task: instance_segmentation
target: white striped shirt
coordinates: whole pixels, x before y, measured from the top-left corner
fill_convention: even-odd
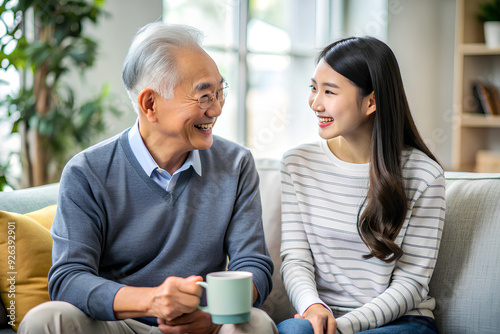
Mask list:
[[[369,188],[369,164],[353,164],[339,160],[329,149],[325,140],[317,143],[302,145],[285,153],[282,162],[281,178],[282,190],[282,242],[281,251],[282,263],[281,270],[286,289],[294,307],[301,315],[311,304],[320,303],[331,308],[336,318],[340,333],[353,333],[382,326],[404,315],[420,315],[433,317],[434,299],[428,296],[428,284],[435,266],[443,227],[445,211],[445,181],[443,169],[434,161],[417,149],[405,150],[402,155],[403,176],[408,204],[405,222],[395,241],[402,248],[404,255],[396,262],[386,263],[376,258],[366,260],[362,256],[370,252],[357,233],[357,214]]]

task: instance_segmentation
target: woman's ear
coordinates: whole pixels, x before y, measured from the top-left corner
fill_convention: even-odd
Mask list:
[[[142,113],[151,123],[155,123],[156,121],[155,98],[155,94],[153,90],[149,88],[144,88],[146,89],[142,90],[138,97],[138,102],[140,109]]]
[[[366,99],[364,99],[366,104],[365,104],[367,108],[366,113],[367,116],[370,115],[376,111],[376,102],[375,95],[374,91],[364,98]]]

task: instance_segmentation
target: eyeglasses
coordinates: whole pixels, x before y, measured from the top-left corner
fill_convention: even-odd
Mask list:
[[[222,104],[225,100],[227,96],[228,92],[228,84],[224,82],[224,86],[219,90],[215,93],[209,93],[202,96],[198,99],[198,103],[200,108],[205,109],[207,109],[211,107],[215,100],[216,99]]]

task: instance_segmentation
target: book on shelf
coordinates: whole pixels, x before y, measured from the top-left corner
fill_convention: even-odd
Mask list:
[[[498,89],[495,85],[484,81],[478,81],[473,82],[473,94],[476,101],[478,114],[479,113],[487,115],[500,115],[500,97]]]

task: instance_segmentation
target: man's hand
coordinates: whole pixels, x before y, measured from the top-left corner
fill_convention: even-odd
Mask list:
[[[200,334],[214,334],[218,332],[221,326],[213,324],[211,318],[210,314],[207,313],[200,310],[197,310],[193,312],[188,314],[184,314],[171,321],[167,321],[158,317],[158,328],[162,333],[169,334],[183,333]]]
[[[165,320],[169,322],[179,317],[184,314],[192,313],[197,310],[202,292],[202,288],[196,283],[204,280],[199,276],[191,276],[187,278],[169,277],[162,284],[154,289],[153,296],[150,308],[154,316]]]
[[[313,304],[306,310],[302,316],[298,315],[295,315],[295,318],[303,318],[309,320],[313,328],[315,334],[335,334],[337,326],[336,320],[330,310],[321,304]]]
[[[115,296],[113,304],[113,308],[117,319],[121,319],[141,317],[157,317],[165,320],[170,321],[184,314],[193,313],[199,304],[202,293],[202,287],[195,283],[202,281],[202,277],[198,276],[191,276],[187,278],[169,277],[161,285],[151,288],[126,286],[119,289]]]

